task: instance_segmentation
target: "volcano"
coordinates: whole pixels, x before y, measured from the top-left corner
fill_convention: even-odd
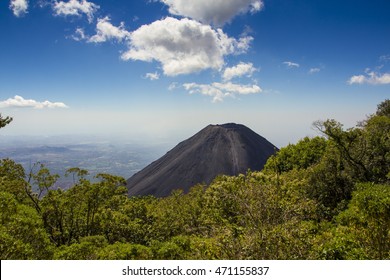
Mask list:
[[[261,170],[269,157],[275,153],[278,149],[271,143],[264,138],[245,126],[240,124],[229,123],[220,125],[209,125],[188,139],[180,143],[175,147],[159,159],[155,161],[131,177],[127,180],[128,196],[135,196],[152,195],[158,197],[164,197],[170,195],[173,190],[178,189],[182,189],[185,193],[193,186],[199,183],[209,184],[213,179],[219,175],[237,175],[241,173],[246,173],[248,169],[253,170]]]

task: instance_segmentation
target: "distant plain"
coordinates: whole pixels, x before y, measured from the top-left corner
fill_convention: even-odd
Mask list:
[[[68,188],[72,185],[73,179],[64,176],[67,169],[75,167],[87,170],[89,173],[88,179],[93,179],[93,177],[100,173],[106,173],[123,177],[128,178],[141,169],[164,154],[170,148],[168,143],[148,144],[133,143],[122,139],[113,140],[106,137],[92,136],[53,136],[49,137],[39,136],[27,136],[23,137],[3,136],[0,137],[0,158],[9,158],[21,164],[25,169],[27,174],[36,163],[42,163],[49,169],[51,173],[61,175],[57,183],[57,187]]]

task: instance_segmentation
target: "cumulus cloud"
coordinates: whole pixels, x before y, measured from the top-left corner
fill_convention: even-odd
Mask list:
[[[47,101],[39,102],[32,99],[25,99],[22,97],[17,95],[13,97],[15,98],[10,98],[6,100],[2,101],[0,101],[0,108],[14,107],[29,108],[41,109],[48,108],[68,108],[68,106],[61,102],[53,102]]]
[[[222,26],[226,23],[231,21],[237,14],[244,14],[249,12],[254,13],[260,11],[263,7],[263,0],[199,0],[195,1],[181,0],[159,0],[168,6],[170,14],[188,17],[207,24],[212,24],[216,26]]]
[[[348,81],[348,84],[362,84],[366,82],[366,76],[362,75],[356,75],[352,76]]]
[[[228,81],[236,77],[240,77],[245,75],[249,77],[252,76],[253,72],[257,70],[253,65],[252,63],[246,63],[240,62],[238,65],[228,68],[225,69],[222,75],[223,80]]]
[[[20,17],[26,14],[27,13],[28,5],[28,1],[26,0],[11,0],[10,3],[9,7],[13,12],[13,13],[16,17]]]
[[[109,17],[106,17],[99,19],[96,26],[96,34],[88,39],[88,42],[96,43],[100,43],[105,42],[111,40],[116,40],[120,42],[129,38],[131,33],[126,30],[124,26],[124,23],[122,22],[119,27],[115,26],[114,25],[110,23],[110,19]]]
[[[247,85],[235,84],[230,82],[224,83],[219,83],[215,82],[211,84],[184,83],[183,86],[190,94],[198,93],[204,95],[213,97],[213,102],[218,102],[223,101],[224,98],[229,96],[232,97],[236,95],[244,95],[260,93],[263,91],[259,86],[255,85]]]
[[[390,73],[386,73],[382,74],[371,71],[372,72],[367,72],[366,75],[355,75],[350,78],[347,82],[347,83],[351,85],[354,84],[364,84],[379,85],[390,84]]]
[[[122,60],[138,60],[150,62],[154,60],[161,63],[165,75],[173,76],[192,73],[207,69],[215,69],[220,70],[224,64],[224,55],[243,53],[248,50],[252,37],[245,37],[238,40],[229,37],[220,29],[215,30],[211,26],[202,24],[196,21],[185,18],[180,20],[170,17],[143,26],[131,33],[130,37],[129,50],[122,54]]]
[[[147,73],[145,76],[146,79],[150,79],[151,81],[158,80],[160,77],[158,73],[156,72],[154,73]]]
[[[295,68],[293,67],[298,68],[301,66],[297,63],[289,61],[285,61],[285,62],[282,63],[284,64],[289,68]]]
[[[92,22],[95,13],[100,7],[97,5],[91,2],[89,2],[85,0],[71,0],[67,2],[61,1],[55,1],[53,4],[53,10],[55,15],[60,16],[70,16],[68,15],[76,16],[80,16],[84,13],[87,17],[89,22]]]

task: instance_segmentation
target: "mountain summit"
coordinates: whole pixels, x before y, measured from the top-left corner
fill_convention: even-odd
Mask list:
[[[274,154],[277,148],[265,139],[245,126],[239,124],[230,123],[221,125],[209,125],[190,138],[180,143],[162,157],[155,161],[127,180],[127,185],[129,196],[140,195],[153,195],[157,197],[169,196],[173,189],[181,189],[187,192],[189,188],[199,183],[210,183],[217,175],[237,175],[241,173],[245,173],[248,169],[255,170],[261,170],[269,157]]]

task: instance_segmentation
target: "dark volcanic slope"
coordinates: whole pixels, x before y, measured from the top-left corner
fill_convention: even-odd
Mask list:
[[[227,175],[237,175],[240,173],[245,173],[248,169],[255,170],[260,170],[264,165],[266,161],[276,150],[275,146],[262,137],[243,125],[230,123],[222,125],[210,125],[205,128],[190,138],[180,143],[165,155],[128,179],[127,184],[130,196],[137,195],[153,195],[159,197],[168,196],[175,189],[183,189],[186,193],[189,188],[198,183],[209,183],[217,176],[222,174]]]

